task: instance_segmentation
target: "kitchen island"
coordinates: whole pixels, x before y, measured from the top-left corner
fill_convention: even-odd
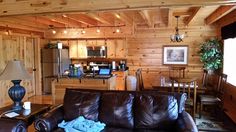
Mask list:
[[[107,77],[103,77],[83,76],[84,77],[73,78],[65,77],[53,80],[52,83],[52,93],[53,103],[56,104],[62,103],[63,101],[64,96],[66,88],[73,88],[88,89],[105,90],[115,90],[116,88],[116,76]]]

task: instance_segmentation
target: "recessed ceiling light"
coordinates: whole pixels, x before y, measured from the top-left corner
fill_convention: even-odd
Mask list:
[[[118,33],[121,31],[119,30],[121,29],[117,28],[116,31]]]
[[[67,30],[63,30],[65,31],[62,33],[67,34],[68,33]]]
[[[95,31],[98,33],[100,33],[100,29],[99,28]]]
[[[54,30],[51,32],[54,34],[56,34],[56,31]]]
[[[120,19],[120,15],[118,14],[115,15],[115,16]]]
[[[80,32],[83,34],[87,33],[86,32],[84,29]]]

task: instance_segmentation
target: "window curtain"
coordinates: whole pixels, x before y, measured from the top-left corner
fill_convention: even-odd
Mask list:
[[[235,38],[236,36],[236,22],[233,23],[228,25],[221,28],[221,35],[223,40],[230,38]]]

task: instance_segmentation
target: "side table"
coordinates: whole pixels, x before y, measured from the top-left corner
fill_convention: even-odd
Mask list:
[[[6,118],[14,120],[20,120],[24,121],[27,125],[28,126],[32,124],[35,120],[36,118],[50,109],[51,105],[47,104],[37,104],[31,103],[31,108],[30,110],[26,110],[23,108],[22,110],[18,110],[12,111],[12,105],[6,106],[7,107],[0,108],[0,114],[2,115],[1,118]],[[9,112],[15,112],[19,114],[20,115],[11,118],[6,116],[2,113],[6,113],[5,112],[9,113]],[[8,112],[6,111],[10,111]]]

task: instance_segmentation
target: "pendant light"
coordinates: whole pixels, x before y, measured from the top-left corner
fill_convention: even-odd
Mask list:
[[[179,34],[178,21],[179,16],[175,16],[177,20],[177,27],[175,29],[176,33],[175,31],[175,34],[170,36],[171,41],[174,42],[182,42],[184,37],[184,34],[181,35]]]

